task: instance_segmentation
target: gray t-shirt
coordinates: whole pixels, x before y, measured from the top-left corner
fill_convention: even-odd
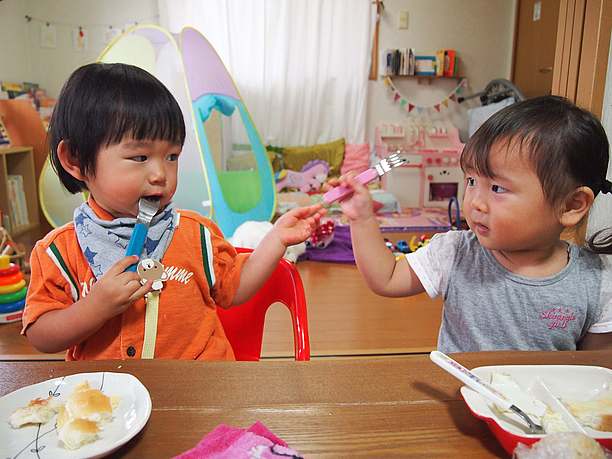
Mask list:
[[[596,254],[587,249],[572,245],[568,246],[569,262],[558,274],[543,278],[529,278],[514,274],[502,266],[487,249],[483,248],[472,231],[452,231],[435,235],[429,244],[405,256],[430,297],[444,296],[443,316],[438,341],[438,349],[446,353],[491,350],[575,350],[577,342],[587,333],[612,333],[612,256]]]

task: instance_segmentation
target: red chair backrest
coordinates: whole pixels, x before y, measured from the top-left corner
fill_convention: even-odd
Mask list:
[[[301,361],[310,360],[310,353],[306,301],[302,282],[298,271],[294,265],[282,258],[277,267],[266,282],[256,294],[247,302],[227,309],[217,308],[218,315],[224,328],[226,335],[232,346],[236,359],[242,361],[256,361],[260,359],[265,317],[267,311],[270,305],[277,302],[284,304],[290,311],[293,329],[295,360]],[[251,249],[237,248],[238,253],[251,252]]]

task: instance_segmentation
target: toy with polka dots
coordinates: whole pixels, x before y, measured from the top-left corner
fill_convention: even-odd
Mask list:
[[[25,303],[25,299],[27,290],[25,278],[21,270],[17,264],[11,263],[9,255],[0,255],[0,324],[14,322],[21,320]]]

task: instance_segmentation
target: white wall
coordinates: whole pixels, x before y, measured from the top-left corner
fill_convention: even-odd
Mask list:
[[[19,0],[5,0],[0,2],[0,80],[20,82],[27,81],[31,81],[31,72],[29,56],[29,47],[27,39],[27,26],[24,17],[26,13],[26,2]]]
[[[158,23],[158,5],[156,0],[1,0],[0,5],[0,80],[37,81],[52,96],[58,95],[62,85],[71,72],[79,66],[95,60],[106,44],[103,34],[110,23],[119,28],[135,20],[141,22]],[[442,48],[456,48],[459,56],[459,73],[469,79],[470,90],[479,91],[493,78],[510,76],[514,18],[516,0],[385,0],[385,11],[381,23],[379,49],[405,47],[413,47],[419,52],[430,52]],[[405,112],[389,100],[381,79],[369,82],[368,139],[373,142],[374,127],[379,121],[400,120],[406,117]],[[403,95],[425,106],[437,102],[453,88],[456,82],[452,80],[434,81],[429,85],[407,80],[398,80],[398,88]],[[27,24],[24,18],[25,14],[57,24],[57,47],[53,49],[40,48],[40,22],[35,20]],[[431,115],[432,119],[447,117],[465,132],[467,124],[466,107],[450,103],[450,109],[443,109],[441,114]],[[87,28],[89,33],[88,49],[83,52],[73,49],[72,30],[80,24]],[[408,30],[397,30],[399,13],[402,9],[409,12]]]
[[[496,78],[510,78],[515,17],[516,0],[384,0],[385,10],[381,21],[379,39],[379,50],[390,48],[415,48],[418,54],[431,53],[443,48],[456,49],[459,61],[458,74],[467,78],[470,86],[465,94],[482,90],[489,81]],[[375,124],[381,121],[403,120],[408,114],[396,104],[391,101],[380,76],[378,81],[369,81],[368,136],[372,143]],[[403,96],[423,106],[432,105],[444,98],[458,83],[453,80],[435,80],[430,85],[412,80],[395,79],[394,83]],[[451,103],[449,109],[443,108],[440,114],[430,114],[432,120],[443,118],[450,119],[465,135],[467,128],[466,104],[461,106]],[[398,29],[400,11],[408,11],[408,29]]]
[[[105,32],[111,24],[118,29],[136,21],[142,23],[158,23],[158,8],[156,0],[32,0],[2,0],[0,4],[0,49],[2,60],[0,67],[0,80],[30,81],[39,83],[41,87],[47,90],[50,96],[56,97],[65,81],[73,70],[84,64],[95,61],[106,45]],[[48,21],[56,27],[57,44],[55,49],[41,48],[40,41],[41,20]],[[73,30],[80,25],[88,31],[88,46],[86,50],[76,50],[73,46]],[[30,15],[34,20],[28,23],[23,16]]]

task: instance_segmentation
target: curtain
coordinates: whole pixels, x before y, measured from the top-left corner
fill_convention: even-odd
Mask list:
[[[363,143],[366,137],[366,111],[372,23],[370,0],[159,0],[160,25],[175,33],[179,33],[182,27],[189,25],[199,30],[213,45],[230,72],[264,142],[275,146],[306,145],[326,142],[343,137],[350,143]]]

